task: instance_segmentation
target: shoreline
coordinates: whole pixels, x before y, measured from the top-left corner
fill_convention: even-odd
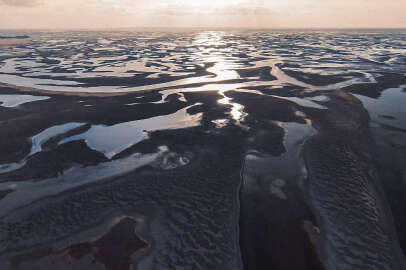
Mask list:
[[[26,94],[28,93],[34,95],[38,95],[61,96],[66,96],[89,97],[111,97],[128,95],[136,93],[138,93],[136,94],[142,93],[147,91],[129,92],[79,92],[63,91],[59,91],[45,90],[32,87],[29,87],[19,86],[11,84],[0,82],[0,89],[3,88],[7,88],[14,91]]]

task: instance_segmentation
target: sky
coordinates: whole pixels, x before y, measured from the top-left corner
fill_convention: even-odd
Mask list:
[[[150,27],[198,27],[209,28],[213,27],[262,28],[406,28],[406,0],[0,0],[0,29],[82,29],[105,28]]]

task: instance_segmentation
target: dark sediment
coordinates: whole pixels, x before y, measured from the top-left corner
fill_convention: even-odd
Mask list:
[[[0,57],[3,72],[0,77],[20,83],[28,78],[36,88],[58,89],[62,92],[0,84],[1,95],[22,94],[50,97],[46,100],[28,102],[14,107],[0,106],[0,232],[0,269],[59,269],[63,270],[130,269],[275,269],[403,269],[404,263],[401,248],[406,249],[405,131],[402,121],[403,110],[379,112],[372,125],[369,115],[374,115],[361,95],[374,104],[386,100],[385,90],[405,84],[403,46],[404,34],[335,32],[329,33],[271,33],[247,31],[217,38],[215,33],[192,34],[92,33],[44,33],[3,53]],[[14,162],[23,167],[8,173],[2,165]],[[173,116],[186,124],[171,126]],[[73,90],[88,92],[69,92],[63,87],[82,87]],[[31,141],[47,130],[42,141]],[[115,137],[109,137],[105,130],[116,130]],[[124,136],[120,145],[120,131],[129,135],[130,139]],[[64,131],[64,126],[69,123],[75,127]],[[339,91],[329,91],[334,87],[344,87]],[[219,56],[215,63],[206,59]],[[41,83],[41,79],[58,80]],[[385,49],[374,50],[376,44]]]
[[[38,270],[43,269],[71,269],[66,264],[67,261],[79,261],[86,258],[90,264],[89,270],[94,269],[100,269],[99,264],[102,264],[106,270],[125,270],[134,269],[133,266],[132,256],[139,251],[147,248],[148,244],[137,236],[135,230],[136,222],[130,218],[124,218],[110,229],[107,233],[98,239],[93,241],[77,243],[62,249],[57,249],[51,246],[13,256],[10,260],[10,269],[25,269],[30,265]],[[43,258],[54,257],[54,260],[48,261]]]
[[[405,265],[404,257],[400,248],[390,208],[381,186],[374,159],[372,157],[375,152],[374,145],[369,128],[369,117],[361,103],[352,97],[339,92],[331,96],[330,111],[313,121],[320,133],[307,141],[304,147],[304,157],[308,173],[307,190],[310,204],[317,217],[317,223],[320,228],[320,233],[308,231],[312,237],[323,263],[327,269],[356,268],[387,269],[403,269]],[[351,106],[351,110],[347,110],[347,106]]]

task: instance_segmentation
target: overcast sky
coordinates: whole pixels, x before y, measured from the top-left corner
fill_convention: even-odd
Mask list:
[[[390,27],[395,28],[406,27],[406,0],[245,0],[0,0],[0,28],[6,29],[61,28],[106,28],[129,27],[244,27],[271,28],[312,28],[316,27],[329,28],[381,28]]]

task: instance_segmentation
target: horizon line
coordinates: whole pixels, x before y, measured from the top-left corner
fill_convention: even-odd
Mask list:
[[[179,26],[130,26],[126,27],[85,27],[67,28],[63,27],[53,28],[1,28],[0,26],[0,31],[89,31],[112,30],[110,31],[119,30],[127,30],[148,29],[183,30],[210,30],[214,29],[219,30],[219,29],[228,30],[406,30],[406,26],[404,27],[252,27],[248,26],[244,27],[210,26],[187,26],[183,27]]]

